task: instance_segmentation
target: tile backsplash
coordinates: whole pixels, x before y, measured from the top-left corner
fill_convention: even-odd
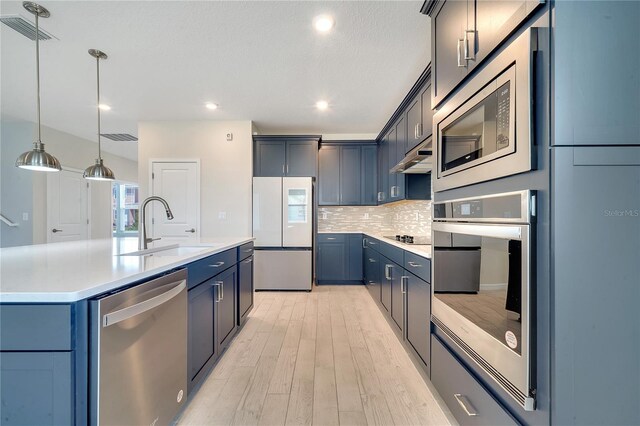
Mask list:
[[[414,235],[430,235],[431,229],[431,201],[402,201],[380,206],[358,206],[318,207],[318,232],[357,232],[368,231],[374,233],[407,234]]]

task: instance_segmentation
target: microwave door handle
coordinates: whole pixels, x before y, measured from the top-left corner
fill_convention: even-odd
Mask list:
[[[432,224],[432,228],[434,231],[438,231],[455,234],[472,235],[479,236],[492,237],[504,239],[514,239],[518,240],[522,239],[522,230],[523,226],[511,226],[507,225],[503,226],[498,226],[480,225],[445,223],[436,222]]]

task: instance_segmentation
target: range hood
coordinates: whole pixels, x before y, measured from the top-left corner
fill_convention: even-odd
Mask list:
[[[392,173],[423,174],[431,172],[432,168],[432,139],[430,136],[427,140],[413,149],[395,166],[391,170]]]

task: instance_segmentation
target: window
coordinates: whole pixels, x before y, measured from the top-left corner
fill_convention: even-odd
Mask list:
[[[112,187],[112,224],[114,237],[134,237],[138,235],[139,213],[139,198],[137,185],[129,184],[114,183]]]

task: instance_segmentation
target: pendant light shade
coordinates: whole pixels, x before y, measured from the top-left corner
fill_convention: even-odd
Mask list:
[[[96,58],[97,72],[97,104],[96,102],[98,123],[97,122],[98,136],[98,157],[96,160],[95,164],[90,166],[85,170],[83,175],[85,179],[101,181],[111,181],[115,179],[113,171],[104,165],[101,156],[101,132],[100,125],[101,127],[100,90],[100,84],[99,65],[101,59],[107,59],[108,56],[102,51],[95,49],[91,49],[87,52],[93,57]]]
[[[39,18],[47,18],[51,15],[47,9],[35,3],[25,1],[22,6],[35,16],[36,38],[36,73],[37,95],[37,139],[34,143],[34,148],[20,155],[17,159],[15,165],[20,168],[37,171],[61,171],[61,166],[57,158],[45,151],[44,145],[41,141],[40,97],[39,53]]]

